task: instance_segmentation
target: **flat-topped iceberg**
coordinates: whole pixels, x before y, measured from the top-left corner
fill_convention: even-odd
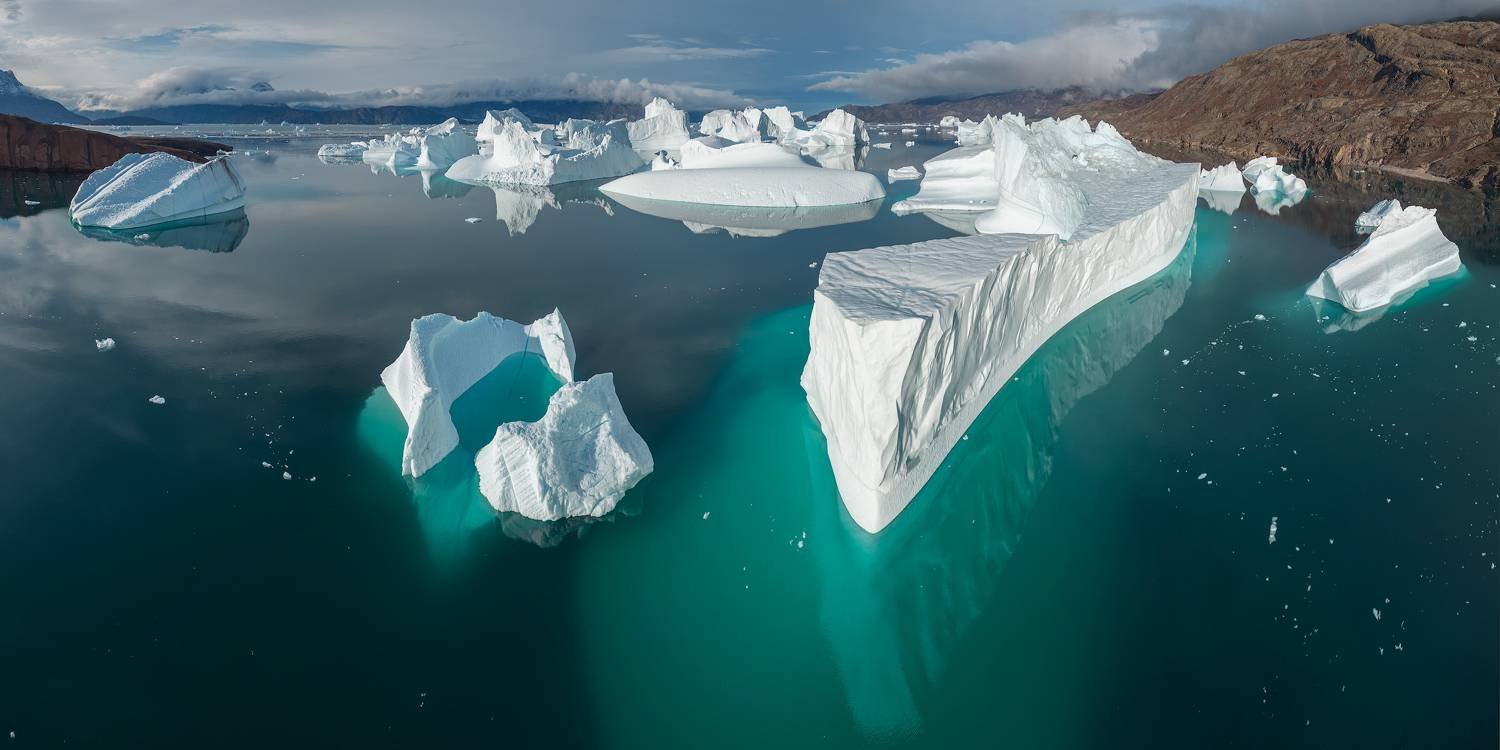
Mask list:
[[[544,417],[536,422],[509,422],[499,425],[493,440],[478,452],[476,459],[480,490],[496,511],[519,513],[534,520],[551,521],[580,516],[600,517],[612,510],[626,492],[654,469],[649,447],[628,422],[616,394],[612,375],[604,372],[583,382],[570,382],[552,394]]]
[[[504,110],[487,110],[485,115],[477,130],[475,140],[481,142],[493,142],[506,122],[514,121],[520,124],[525,130],[530,131],[535,130],[535,125],[531,119],[520,111],[514,108],[509,108]]]
[[[460,159],[475,154],[479,148],[476,140],[461,127],[456,118],[450,118],[444,122],[424,130],[417,136],[418,148],[418,156],[415,164],[417,168],[430,170],[447,168]]]
[[[70,217],[77,226],[116,229],[133,229],[197,219],[242,209],[245,204],[245,184],[228,157],[220,156],[203,163],[195,163],[162,152],[127,154],[110,166],[92,173],[80,186],[69,206]]]
[[[671,102],[659,96],[645,106],[645,119],[629,122],[628,132],[631,148],[640,151],[678,150],[690,137],[687,113],[677,109]]]
[[[574,181],[615,177],[638,169],[646,163],[629,145],[622,122],[599,123],[593,121],[567,120],[555,129],[556,146],[539,143],[519,121],[507,120],[496,135],[491,153],[468,156],[455,162],[447,171],[448,178],[466,182],[488,184],[552,185]]]
[[[922,172],[918,170],[915,166],[904,166],[902,167],[888,170],[888,182],[908,180],[916,180],[922,178]]]
[[[680,221],[692,232],[700,234],[722,231],[734,237],[776,237],[791,231],[865,221],[874,217],[879,211],[880,201],[874,200],[863,203],[835,206],[805,207],[750,207],[654,200],[613,193],[610,197],[627,208],[644,214]]]
[[[1436,220],[1436,210],[1415,206],[1401,208],[1387,205],[1372,234],[1353,252],[1329,266],[1307,290],[1307,295],[1332,301],[1352,312],[1363,313],[1390,305],[1433,280],[1455,273],[1462,269],[1458,247],[1444,236]],[[1382,207],[1378,203],[1372,212]]]
[[[357,159],[363,156],[368,146],[367,141],[355,141],[350,143],[336,144],[324,144],[320,146],[317,156],[324,159]]]
[[[1226,164],[1216,167],[1211,170],[1200,170],[1199,190],[1212,190],[1228,192],[1244,192],[1246,188],[1243,176],[1235,162],[1232,161]]]
[[[876,176],[863,172],[802,166],[798,167],[740,167],[701,169],[674,169],[643,172],[625,176],[601,186],[600,190],[613,197],[628,196],[653,200],[749,207],[805,207],[855,204],[883,198],[885,190]]]
[[[1184,246],[1192,226],[1200,171],[1197,164],[1173,164],[1139,153],[1110,128],[1042,121],[1027,134],[997,129],[992,181],[1018,189],[1017,201],[1042,208],[1037,226],[1069,231],[1070,235],[1009,233],[939,240],[827,255],[821,271],[810,324],[811,352],[801,380],[825,436],[838,491],[853,520],[872,533],[883,528],[906,507],[991,398],[1031,354],[1067,322],[1100,301],[1164,269]]]
[[[561,381],[572,382],[575,355],[571,335],[558,310],[526,326],[482,312],[469,321],[460,321],[450,315],[434,314],[413,320],[407,342],[400,356],[381,373],[381,380],[409,426],[402,455],[402,474],[418,477],[437,464],[459,444],[459,435],[449,412],[455,400],[513,354],[529,352],[541,355],[549,368]]]

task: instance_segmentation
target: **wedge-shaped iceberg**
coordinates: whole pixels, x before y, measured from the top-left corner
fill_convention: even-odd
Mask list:
[[[794,140],[806,132],[807,125],[801,116],[801,112],[792,112],[785,106],[777,106],[764,109],[763,114],[770,124],[771,131],[770,135],[777,140]]]
[[[956,147],[923,163],[924,174],[918,194],[892,205],[892,211],[898,214],[937,211],[980,211],[992,208],[998,197],[998,188],[994,176],[994,155],[989,145]]]
[[[478,128],[475,139],[480,142],[493,142],[506,122],[511,121],[518,122],[525,130],[530,131],[536,129],[533,121],[523,113],[513,108],[502,110],[488,110]]]
[[[585,381],[565,384],[551,396],[545,416],[537,422],[508,422],[499,426],[493,440],[478,452],[475,460],[481,492],[497,512],[516,512],[534,520],[549,521],[582,516],[601,517],[613,509],[623,494],[653,470],[653,460],[647,445],[628,423],[616,394],[612,375],[604,372]]]
[[[1105,298],[1164,269],[1184,246],[1193,221],[1200,167],[1146,159],[1120,159],[1129,166],[1070,171],[1071,186],[1079,190],[1085,210],[1067,243],[1052,235],[1005,234],[955,238],[827,255],[821,271],[810,324],[810,355],[801,380],[825,436],[839,494],[854,521],[872,533],[881,530],[907,506],[989,400],[1036,349],[1067,322]]]
[[[1243,176],[1235,162],[1232,161],[1226,164],[1216,167],[1211,170],[1202,170],[1200,174],[1199,189],[1229,192],[1244,192],[1246,188]]]
[[[1401,213],[1403,208],[1399,200],[1393,198],[1379,201],[1370,209],[1361,213],[1356,219],[1355,226],[1357,230],[1373,231],[1378,228],[1385,217],[1393,213]]]
[[[454,401],[509,356],[523,352],[540,353],[549,368],[561,381],[572,382],[575,355],[571,335],[558,310],[528,325],[524,325],[482,312],[469,321],[460,321],[450,315],[432,314],[412,321],[408,340],[400,356],[381,373],[382,381],[409,426],[402,457],[402,473],[418,478],[459,445],[459,436],[449,413]]]
[[[1444,236],[1436,220],[1436,210],[1415,206],[1410,206],[1397,210],[1387,210],[1372,233],[1356,250],[1328,267],[1307,290],[1307,295],[1332,301],[1352,312],[1363,313],[1387,306],[1433,280],[1455,273],[1462,269],[1458,247]]]
[[[627,196],[653,200],[749,207],[804,207],[858,204],[884,197],[884,187],[874,175],[864,172],[803,166],[799,167],[743,167],[700,169],[674,169],[644,172],[629,175],[602,185],[599,189],[612,197]]]
[[[569,120],[556,128],[557,146],[550,146],[536,141],[518,121],[507,121],[495,139],[491,153],[474,155],[458,160],[447,172],[448,178],[470,183],[546,185],[619,176],[640,168],[646,162],[629,146],[622,128],[613,123]]]
[[[415,166],[420,169],[446,169],[460,159],[477,153],[478,147],[476,139],[468,134],[459,124],[456,118],[450,118],[442,124],[424,130],[418,138],[419,153]]]
[[[644,119],[630,122],[627,127],[631,148],[640,151],[678,150],[690,137],[687,113],[678,109],[668,100],[658,97],[646,105]]]
[[[126,154],[109,167],[94,172],[81,184],[70,205],[70,216],[77,226],[115,229],[133,229],[198,219],[241,209],[245,206],[245,184],[229,159],[221,156],[200,164],[160,152],[144,154]]]

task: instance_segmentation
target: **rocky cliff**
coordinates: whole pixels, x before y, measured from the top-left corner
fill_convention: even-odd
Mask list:
[[[1106,119],[1138,143],[1212,149],[1243,160],[1263,153],[1320,165],[1372,166],[1410,176],[1444,180],[1468,187],[1500,188],[1500,22],[1464,21],[1407,26],[1375,25],[1350,32],[1288,42],[1230,60],[1211,72],[1187,78],[1161,94],[1062,107],[1058,115],[1081,114],[1091,119]]]
[[[222,144],[185,138],[157,139],[130,139],[73,127],[45,124],[13,115],[0,115],[0,169],[25,170],[49,172],[90,172],[110,165],[127,153],[162,151],[187,159],[200,162],[221,150],[229,151],[231,147]]]

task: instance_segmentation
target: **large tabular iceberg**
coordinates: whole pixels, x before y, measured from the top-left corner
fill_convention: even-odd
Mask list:
[[[70,216],[77,226],[115,229],[132,229],[196,219],[242,209],[245,204],[245,184],[229,159],[221,156],[200,164],[160,152],[145,154],[127,154],[110,166],[92,173],[80,186],[70,205]]]
[[[481,492],[497,511],[514,512],[535,520],[552,521],[570,517],[601,516],[613,509],[623,494],[653,470],[654,463],[647,445],[626,419],[614,388],[612,375],[604,372],[583,382],[566,384],[551,396],[545,416],[537,422],[507,422],[498,427],[494,439],[475,456]]]
[[[627,127],[631,148],[640,151],[678,150],[690,137],[687,114],[677,108],[668,100],[658,97],[645,106],[645,119],[630,122]]]
[[[402,457],[402,473],[418,477],[434,466],[459,444],[459,436],[449,413],[454,401],[512,354],[528,352],[540,354],[556,377],[566,382],[572,381],[575,355],[570,333],[558,310],[526,326],[482,312],[466,322],[444,314],[429,315],[412,321],[408,341],[399,357],[381,373],[382,382],[407,422],[408,430]]]
[[[915,496],[988,401],[1035,350],[1072,318],[1111,295],[1164,269],[1182,248],[1192,226],[1200,171],[1197,164],[1173,164],[1138,153],[1111,128],[1045,121],[1027,130],[1018,117],[1007,116],[1009,132],[997,127],[991,183],[1016,193],[993,198],[1000,211],[981,214],[1008,223],[1032,223],[1011,206],[1040,208],[1035,225],[1050,234],[1011,233],[940,240],[827,255],[821,271],[810,324],[811,353],[801,381],[823,430],[840,496],[856,523],[873,533],[885,527]]]
[[[1307,295],[1330,300],[1352,312],[1362,313],[1390,305],[1431,281],[1457,272],[1463,268],[1457,246],[1445,237],[1437,223],[1435,210],[1416,206],[1402,208],[1387,205],[1373,233],[1356,250],[1328,267],[1307,290]],[[1372,212],[1383,208],[1378,203]]]
[[[459,126],[457,119],[451,117],[445,122],[422,131],[418,138],[418,155],[415,166],[420,169],[446,169],[458,160],[476,153],[478,149],[477,141]]]
[[[616,177],[639,169],[646,162],[630,147],[623,122],[602,123],[583,120],[567,120],[555,129],[556,145],[539,144],[519,121],[507,120],[496,136],[491,153],[468,156],[455,162],[447,173],[448,178],[466,182],[488,184],[552,185],[582,180]]]
[[[626,176],[603,185],[600,190],[612,196],[627,196],[655,200],[751,207],[805,207],[855,204],[884,198],[884,189],[878,178],[866,172],[804,167],[745,167],[698,169],[674,169],[643,172]]]

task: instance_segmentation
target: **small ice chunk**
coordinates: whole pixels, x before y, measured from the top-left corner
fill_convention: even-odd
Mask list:
[[[888,170],[888,181],[893,182],[905,180],[914,180],[922,178],[922,173],[914,166],[904,166],[902,167]]]
[[[1382,613],[1380,609],[1376,608],[1372,608],[1372,614],[1376,622],[1380,621],[1382,617]]]
[[[109,336],[103,339],[95,339],[96,350],[100,352],[106,352],[115,348],[116,344],[115,340]]]
[[[474,224],[478,223],[482,221],[482,219],[478,217],[469,217],[463,220],[467,223]]]
[[[875,149],[879,149],[888,150],[892,148],[892,144],[888,142],[879,143],[871,144],[871,148]]]
[[[1275,544],[1276,539],[1278,516],[1273,516],[1270,522],[1268,539],[1268,543]]]
[[[36,206],[42,204],[38,201],[27,199],[22,202],[28,206]]]
[[[282,476],[283,480],[292,480],[292,475],[288,472],[283,471]]]
[[[154,395],[148,399],[149,402],[156,405],[161,405],[165,404],[166,400],[165,398],[159,395]]]

